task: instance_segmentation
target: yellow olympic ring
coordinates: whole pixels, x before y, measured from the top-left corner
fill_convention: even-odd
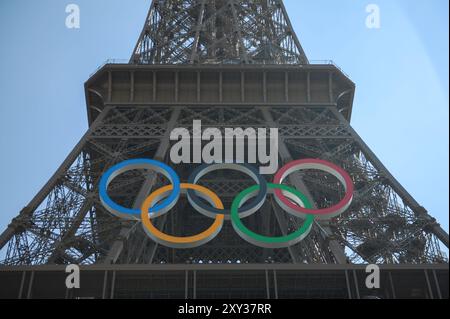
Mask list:
[[[173,190],[173,185],[168,185],[157,190],[147,197],[141,208],[141,219],[146,233],[155,241],[166,246],[173,248],[194,248],[204,244],[215,238],[222,228],[225,217],[225,215],[221,214],[216,215],[214,223],[205,231],[196,235],[187,237],[181,237],[173,236],[163,233],[154,226],[149,217],[149,209],[159,200]],[[189,189],[199,192],[208,201],[218,209],[224,209],[224,206],[221,200],[215,193],[208,189],[199,185],[183,183],[180,186],[184,194]]]

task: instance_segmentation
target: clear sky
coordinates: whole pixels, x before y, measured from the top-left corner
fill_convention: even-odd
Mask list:
[[[343,69],[357,85],[352,124],[367,143],[393,174],[424,207],[448,230],[449,198],[449,96],[448,89],[449,83],[448,0],[286,0],[285,3],[296,32],[310,60],[332,59]],[[151,0],[38,0],[0,0],[0,151],[0,232],[39,190],[54,172],[87,129],[87,123],[83,84],[97,67],[109,58],[128,59],[139,35]],[[77,30],[65,28],[66,6],[71,3],[78,4],[81,10],[81,28]],[[381,29],[366,28],[366,6],[372,2],[380,7]]]

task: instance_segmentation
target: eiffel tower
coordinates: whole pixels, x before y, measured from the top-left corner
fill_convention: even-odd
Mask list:
[[[153,0],[139,39],[128,63],[106,62],[85,84],[89,129],[47,183],[0,235],[0,247],[4,256],[0,269],[0,298],[79,298],[362,298],[375,295],[381,298],[448,298],[448,261],[442,249],[449,246],[449,236],[418,202],[397,181],[350,125],[355,87],[350,78],[333,63],[310,63],[293,29],[282,0],[237,1],[233,0]],[[349,172],[355,186],[353,202],[344,214],[329,221],[316,221],[309,236],[300,243],[288,248],[266,249],[253,246],[242,240],[227,221],[217,238],[203,246],[190,249],[175,249],[159,245],[146,236],[139,221],[122,220],[110,214],[99,201],[98,183],[103,173],[115,164],[129,159],[148,158],[166,162],[176,170],[184,182],[196,165],[172,165],[169,160],[170,132],[177,127],[190,128],[194,120],[201,120],[206,127],[278,127],[280,134],[279,156],[281,164],[304,158],[318,158],[332,162]],[[136,170],[119,175],[108,188],[112,198],[126,207],[139,208],[151,191],[168,183],[163,177],[145,170]],[[288,183],[305,193],[317,207],[326,207],[339,201],[344,191],[333,176],[314,171],[291,174]],[[285,235],[300,227],[303,221],[286,213],[269,197],[263,207],[246,221],[250,228],[267,235]],[[171,212],[155,220],[156,227],[172,234],[189,234],[208,227],[210,221],[194,211],[183,195]],[[228,206],[237,192],[252,185],[252,181],[239,174],[210,173],[198,183],[213,189]],[[67,264],[81,264],[82,287],[70,291],[64,285]],[[381,289],[374,291],[365,286],[366,264],[378,264],[381,270]]]

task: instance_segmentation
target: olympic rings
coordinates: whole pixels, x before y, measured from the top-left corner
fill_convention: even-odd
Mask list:
[[[151,169],[162,174],[167,177],[173,186],[173,192],[161,203],[153,207],[150,213],[155,212],[158,217],[169,211],[175,205],[179,198],[180,194],[180,181],[178,176],[174,170],[165,164],[158,161],[147,159],[136,159],[134,160],[128,160],[111,167],[102,177],[99,184],[99,194],[101,202],[106,209],[113,214],[121,218],[130,220],[139,219],[140,213],[141,213],[139,209],[134,209],[126,208],[118,204],[111,199],[108,194],[107,189],[112,180],[121,174],[136,169]]]
[[[251,203],[240,208],[239,216],[242,218],[248,217],[258,211],[264,203],[266,199],[267,189],[267,182],[252,166],[244,164],[235,164],[225,163],[223,164],[219,164],[203,165],[194,170],[188,179],[188,183],[195,184],[205,175],[213,171],[222,170],[234,170],[239,171],[248,175],[255,180],[256,183],[260,186],[258,195],[255,198]],[[191,190],[188,190],[188,199],[191,205],[199,212],[208,217],[213,218],[218,214],[224,214],[226,220],[231,220],[231,214],[230,210],[221,210],[204,204],[198,197],[195,191]]]
[[[200,234],[188,237],[177,237],[165,234],[157,229],[152,223],[148,215],[149,208],[155,203],[165,196],[174,189],[172,185],[168,185],[153,192],[144,202],[141,209],[141,218],[144,228],[144,229],[150,238],[159,243],[172,248],[194,248],[202,245],[214,239],[220,231],[223,225],[224,218],[224,214],[217,214],[215,217],[215,221],[212,226]],[[223,209],[224,207],[222,202],[216,194],[206,188],[199,185],[189,184],[181,184],[182,193],[185,193],[185,190],[194,190],[201,193],[209,203],[219,209]]]
[[[351,177],[341,168],[324,160],[312,159],[297,160],[287,164],[276,174],[273,183],[269,183],[250,165],[233,163],[204,165],[198,167],[190,176],[187,183],[181,184],[178,176],[173,169],[163,163],[148,159],[136,159],[126,161],[111,167],[102,177],[99,184],[99,191],[100,201],[107,210],[120,218],[127,219],[141,220],[145,231],[155,242],[173,248],[193,248],[204,244],[215,238],[223,227],[224,220],[231,220],[233,228],[246,241],[257,246],[265,248],[284,248],[298,243],[308,235],[315,219],[330,219],[343,213],[350,205],[353,199],[354,186]],[[140,209],[125,208],[112,200],[107,193],[107,188],[114,178],[121,174],[136,169],[150,169],[167,177],[171,184],[155,191],[146,198]],[[311,201],[303,194],[294,188],[281,184],[294,171],[312,169],[324,171],[334,176],[343,184],[345,191],[344,198],[337,204],[328,208],[315,209]],[[208,217],[214,219],[213,224],[206,230],[194,236],[184,237],[171,236],[160,231],[152,224],[151,219],[161,216],[171,210],[176,204],[181,194],[186,194],[189,202],[195,210]],[[263,206],[268,193],[273,195],[277,204],[289,214],[304,219],[302,227],[294,232],[285,236],[277,237],[268,237],[252,232],[240,220],[255,213]],[[235,170],[249,175],[258,184],[244,190],[234,199],[230,210],[225,210],[222,202],[216,194],[207,188],[196,184],[204,175],[217,170]],[[207,204],[200,199],[206,200]]]
[[[281,184],[288,175],[299,170],[312,169],[321,170],[329,173],[336,177],[344,186],[346,192],[344,198],[337,204],[331,207],[322,209],[310,209],[301,207],[294,204],[285,197],[282,190],[278,189],[275,190],[275,199],[280,206],[286,211],[294,216],[301,217],[307,214],[315,215],[320,219],[329,219],[337,216],[343,213],[350,205],[352,201],[354,188],[353,183],[349,175],[341,168],[324,160],[312,159],[294,161],[281,168],[275,176],[273,183],[276,184]]]
[[[247,228],[242,222],[238,213],[238,209],[242,202],[245,202],[250,197],[254,196],[259,189],[259,185],[255,185],[241,192],[233,201],[231,209],[231,218],[233,227],[238,234],[246,241],[254,245],[265,248],[284,248],[289,247],[298,243],[306,237],[309,233],[311,231],[314,220],[314,215],[308,215],[302,227],[296,231],[288,235],[280,237],[269,237],[257,234]],[[300,201],[293,199],[295,201],[300,205],[303,205],[307,208],[313,208],[307,197],[297,190],[288,186],[279,184],[274,184],[268,183],[269,193],[274,193],[275,189],[286,191],[296,196]]]

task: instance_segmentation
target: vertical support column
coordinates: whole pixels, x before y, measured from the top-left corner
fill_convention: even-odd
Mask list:
[[[267,299],[270,299],[270,291],[269,276],[269,272],[266,268],[265,272],[265,276],[266,288]]]
[[[108,283],[107,285],[108,274],[108,270],[105,270],[104,273],[103,286],[102,295],[102,299],[106,299],[107,293],[107,289]]]
[[[246,64],[250,63],[249,62],[248,53],[245,47],[242,35],[240,23],[236,23],[235,26],[235,30],[238,36],[239,43],[239,47],[241,62],[243,62]],[[236,10],[236,5],[235,1],[229,1],[229,4],[232,12],[233,18],[235,22],[239,21],[238,16]]]
[[[271,219],[271,207],[268,205],[263,205],[260,210],[261,210],[263,218],[263,220],[261,224],[259,224],[261,232],[265,230],[269,230],[271,225],[270,223]],[[261,255],[261,263],[266,263],[267,260],[269,256],[269,250],[265,249],[264,249],[262,254]]]
[[[433,289],[432,288],[430,280],[428,273],[428,272],[425,268],[424,273],[426,281],[429,294],[430,299],[434,299]]]
[[[222,103],[223,103],[223,73],[221,70],[219,73],[219,102]]]
[[[197,299],[197,271],[195,270],[193,270],[193,299]]]
[[[276,219],[281,229],[283,236],[287,236],[288,234],[288,225],[287,221],[285,217],[282,213],[279,207],[272,205],[272,209],[275,214]],[[290,255],[293,263],[297,264],[301,263],[301,253],[300,249],[298,245],[293,245],[295,246],[289,246],[288,249]]]
[[[112,108],[108,105],[97,118],[75,147],[70,153],[54,174],[44,186],[29,203],[20,213],[18,217],[14,218],[12,222],[4,232],[0,234],[0,250],[4,247],[9,240],[13,237],[20,225],[20,222],[25,221],[30,219],[37,208],[45,199],[57,183],[74,162],[80,154],[94,131],[100,126]]]
[[[156,102],[157,98],[157,71],[153,71],[153,84],[152,82],[153,86],[152,88],[153,92],[153,102]]]
[[[306,88],[307,102],[310,103],[311,101],[311,73],[309,72],[307,72],[307,83]]]
[[[392,299],[396,299],[396,294],[395,287],[392,276],[392,272],[390,270],[388,273],[390,285],[391,286],[392,298]]]
[[[278,288],[277,271],[275,270],[273,270],[274,282],[274,291],[275,297],[273,298],[278,299]]]
[[[339,111],[335,108],[331,108],[331,110],[338,120],[344,125],[350,133],[352,137],[357,143],[365,157],[369,160],[382,176],[386,177],[390,185],[398,194],[402,199],[413,211],[418,216],[427,218],[430,222],[429,230],[424,228],[424,231],[428,231],[435,235],[449,249],[449,235],[440,225],[436,223],[435,219],[429,215],[427,211],[416,201],[398,181],[388,170],[357,133]]]
[[[171,132],[175,127],[178,121],[181,112],[180,108],[174,108],[166,129],[166,132],[162,138],[159,146],[153,158],[163,162],[170,146],[170,136]],[[131,233],[132,227],[123,227],[121,230],[117,240],[113,244],[104,261],[105,264],[116,263],[124,247],[124,243],[129,237]],[[153,171],[147,174],[146,179],[135,200],[132,208],[138,209],[142,204],[145,199],[150,193],[156,181],[156,175]],[[151,257],[149,263],[151,263],[158,243],[152,242],[150,243],[154,246],[150,249],[151,253]]]
[[[136,72],[132,71],[130,73],[130,97],[129,102],[132,103],[134,102],[135,90],[135,73]]]
[[[110,295],[110,299],[114,299],[115,288],[116,276],[116,272],[114,269],[112,272],[111,286]]]
[[[350,282],[349,275],[347,270],[344,270],[345,274],[347,289],[348,297],[349,299],[353,299],[352,296]]]
[[[332,252],[335,259],[339,264],[347,264],[347,258],[344,250],[341,246],[338,241],[334,239],[330,239],[330,235],[331,231],[329,227],[324,224],[321,228],[327,233],[322,233],[328,240],[330,251]],[[298,173],[294,173],[290,175],[290,180],[293,185],[299,190],[303,192],[308,198],[312,199],[311,193],[309,191],[304,183],[303,183],[301,175]],[[286,145],[283,141],[279,141],[279,152],[281,157],[284,162],[289,162],[293,160],[292,156]],[[262,112],[265,119],[268,124],[272,127],[278,127],[274,120],[268,109],[269,108],[262,108]],[[311,200],[312,204],[315,201]]]
[[[196,84],[197,92],[197,102],[201,102],[201,75],[200,71],[197,71],[197,76],[196,74],[197,80],[197,86]]]
[[[198,21],[195,30],[195,38],[194,43],[192,47],[192,50],[190,58],[190,63],[193,64],[197,61],[199,60],[199,56],[198,52],[199,48],[198,49],[200,38],[200,33],[202,28],[201,27],[203,23],[205,10],[205,4],[206,0],[202,0],[201,3]]]
[[[110,103],[111,103],[112,99],[112,82],[113,84],[112,76],[112,72],[110,71],[108,71],[108,87],[107,102]]]
[[[329,92],[329,102],[332,103],[333,103],[333,72],[329,72],[328,82]]]
[[[289,101],[289,73],[287,70],[285,73],[285,102],[288,103]]]
[[[265,70],[263,73],[263,99],[264,103],[267,103],[268,101],[267,94],[268,96],[267,91],[267,73]]]
[[[245,101],[245,75],[244,71],[241,71],[241,101],[243,104]]]
[[[358,280],[357,277],[356,270],[351,271],[353,272],[354,283],[355,287],[356,295],[357,299],[361,299],[360,293]]]
[[[26,275],[26,271],[23,271],[22,274],[20,287],[18,297],[18,299],[22,299],[23,292],[25,283]]]
[[[432,270],[433,276],[437,291],[438,297],[439,299],[443,299],[442,296],[442,294],[438,278],[437,277],[436,270]]]
[[[175,75],[175,102],[177,103],[179,100],[179,73],[180,72],[176,71],[174,77]]]
[[[35,271],[33,269],[31,272],[31,275],[28,287],[27,295],[27,299],[31,299],[32,295],[32,290],[34,282]]]
[[[189,275],[189,271],[187,270],[185,270],[185,297],[186,301],[188,299],[189,285],[188,280],[189,276],[187,275]]]
[[[73,291],[69,290],[71,289],[66,288],[65,291],[65,295],[64,299],[73,299]]]

